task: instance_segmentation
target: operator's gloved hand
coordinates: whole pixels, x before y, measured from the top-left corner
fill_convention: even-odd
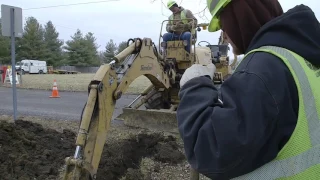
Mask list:
[[[178,29],[180,29],[184,27],[184,25],[183,24],[179,23],[174,26]]]
[[[183,28],[184,27],[186,29],[190,29],[192,26],[189,24],[184,24]]]
[[[194,64],[190,67],[186,69],[186,70],[182,76],[182,77],[180,81],[180,87],[181,87],[188,81],[194,78],[202,76],[210,76],[211,79],[213,79],[214,74],[216,70],[216,68],[214,64],[211,63],[207,65],[198,64]]]
[[[171,31],[177,31],[178,28],[177,25],[171,25],[170,28]]]

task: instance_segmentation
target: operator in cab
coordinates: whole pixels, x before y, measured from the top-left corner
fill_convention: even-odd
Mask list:
[[[168,10],[169,8],[172,13],[172,14],[169,18],[169,20],[179,20],[177,21],[169,21],[167,24],[166,29],[168,33],[163,34],[163,41],[165,42],[173,40],[185,40],[187,41],[187,45],[185,48],[186,51],[190,53],[191,42],[191,37],[195,37],[195,35],[197,24],[197,19],[196,19],[191,11],[180,6],[179,8],[178,3],[177,5],[176,1],[169,0],[167,4]],[[195,20],[190,20],[193,19]]]
[[[184,147],[187,159],[193,169],[210,178],[222,180],[228,179],[263,180],[279,179],[292,180],[320,180],[320,27],[319,22],[311,8],[303,4],[294,6],[285,13],[277,0],[207,0],[207,8],[213,16],[207,30],[214,33],[221,29],[227,35],[227,39],[236,55],[245,55],[233,73],[220,87],[221,96],[211,80],[216,69],[212,64],[210,66],[194,65],[187,69],[181,78],[179,96],[181,101],[177,110],[178,129],[184,142]],[[296,1],[290,1],[293,5]]]

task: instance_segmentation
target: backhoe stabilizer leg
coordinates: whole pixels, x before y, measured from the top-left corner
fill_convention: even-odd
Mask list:
[[[115,71],[111,65],[107,64],[100,67],[89,86],[89,93],[87,102],[83,112],[76,142],[76,150],[74,156],[66,158],[66,166],[64,178],[66,180],[95,179],[104,146],[106,142],[107,135],[110,125],[115,105],[115,100],[113,94],[117,86],[116,75]]]

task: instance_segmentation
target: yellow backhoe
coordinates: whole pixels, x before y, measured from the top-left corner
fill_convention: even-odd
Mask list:
[[[148,78],[152,84],[131,103],[127,107],[123,109],[123,113],[117,118],[124,120],[124,124],[131,126],[167,131],[177,133],[177,126],[175,112],[179,102],[178,94],[179,90],[179,81],[185,70],[195,63],[205,64],[213,62],[217,68],[217,72],[215,75],[215,84],[222,83],[227,75],[231,74],[227,52],[225,48],[226,44],[218,44],[222,46],[211,45],[195,47],[196,40],[196,33],[191,40],[192,44],[190,54],[185,50],[186,42],[182,40],[168,41],[167,43],[161,42],[162,34],[162,30],[160,31],[159,46],[164,49],[159,52],[155,44],[150,38],[137,39],[132,39],[132,43],[125,49],[116,56],[112,62],[101,66],[90,83],[88,87],[89,92],[87,101],[81,116],[81,120],[77,136],[75,154],[71,157],[66,157],[66,168],[64,174],[64,180],[96,179],[99,163],[110,125],[116,102],[128,88],[131,83],[137,78],[142,75]],[[206,29],[207,24],[199,24],[196,30]],[[196,172],[192,171],[192,176],[199,177]],[[162,21],[161,30],[164,22],[169,20]],[[214,53],[218,55],[213,58]],[[144,108],[138,108],[144,106]]]

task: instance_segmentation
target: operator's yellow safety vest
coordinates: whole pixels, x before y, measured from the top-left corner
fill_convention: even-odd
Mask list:
[[[304,58],[289,50],[283,48],[272,46],[265,46],[251,51],[244,56],[246,56],[251,53],[260,51],[270,53],[280,58],[286,65],[292,74],[298,89],[299,105],[298,119],[296,127],[291,137],[284,147],[283,147],[274,160],[249,173],[233,179],[236,180],[275,180],[273,179],[282,180],[320,180],[320,68],[314,66],[309,62],[307,62]]]
[[[182,10],[180,15],[181,19],[181,21],[184,23],[182,24],[187,24],[188,22],[186,15],[186,10],[184,10],[186,9]],[[195,32],[195,27],[191,29],[191,34],[193,34],[194,35],[196,31]],[[173,20],[174,19],[174,15],[172,14],[169,18],[169,20]],[[169,25],[170,24],[174,21],[169,21]]]

